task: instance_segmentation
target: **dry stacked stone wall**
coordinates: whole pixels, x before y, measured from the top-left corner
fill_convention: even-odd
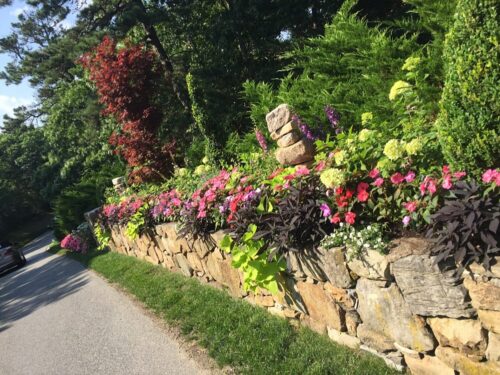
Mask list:
[[[495,263],[488,272],[478,265],[473,265],[458,279],[453,266],[438,268],[429,252],[428,242],[418,238],[406,238],[393,241],[390,253],[385,255],[369,250],[363,258],[347,261],[343,248],[308,250],[288,258],[289,270],[281,276],[282,289],[278,295],[272,295],[263,290],[257,293],[243,291],[241,273],[231,266],[231,257],[220,250],[218,245],[225,234],[220,230],[203,239],[190,240],[178,237],[175,223],[166,223],[149,230],[133,241],[127,237],[124,228],[117,226],[111,227],[112,239],[109,246],[113,251],[136,257],[208,283],[226,288],[230,294],[266,309],[271,313],[289,320],[293,324],[302,324],[320,333],[327,334],[332,340],[352,348],[366,350],[384,358],[389,365],[402,369],[407,366],[413,374],[500,374],[500,262]]]

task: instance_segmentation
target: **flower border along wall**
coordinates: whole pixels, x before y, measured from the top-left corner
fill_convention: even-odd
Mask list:
[[[344,345],[369,351],[384,358],[388,364],[400,369],[406,366],[415,374],[500,373],[500,257],[498,245],[500,172],[495,169],[485,170],[478,184],[463,171],[454,171],[448,166],[428,167],[422,152],[424,145],[419,138],[404,141],[396,139],[385,140],[374,130],[363,129],[359,134],[343,133],[334,110],[327,105],[325,112],[336,134],[336,141],[313,141],[313,135],[287,105],[280,105],[266,117],[271,138],[278,143],[276,157],[283,166],[263,176],[237,167],[210,174],[194,192],[184,192],[180,171],[177,188],[157,194],[124,195],[104,206],[93,222],[97,240],[114,251],[137,257],[191,277],[227,288],[232,295],[263,307],[272,313],[309,327]]]

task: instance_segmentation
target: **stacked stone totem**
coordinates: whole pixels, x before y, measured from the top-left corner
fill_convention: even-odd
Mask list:
[[[272,139],[277,141],[278,148],[276,152],[276,157],[279,163],[283,165],[293,165],[306,164],[314,160],[315,148],[313,143],[302,135],[296,123],[292,122],[293,113],[290,107],[286,104],[282,104],[266,115],[266,122]]]

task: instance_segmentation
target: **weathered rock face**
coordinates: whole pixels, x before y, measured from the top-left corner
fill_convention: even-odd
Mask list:
[[[479,362],[469,358],[465,355],[452,348],[439,346],[435,351],[436,357],[450,367],[463,374],[480,375],[500,375],[500,368],[493,363],[489,362]]]
[[[500,335],[490,332],[488,338],[488,346],[486,352],[486,356],[489,361],[495,362],[495,363],[499,368],[500,366]]]
[[[471,264],[469,268],[470,268],[470,271],[478,275],[490,277],[500,278],[500,257],[494,257],[490,265],[490,270],[486,270],[483,266],[476,263]]]
[[[441,271],[434,261],[433,257],[422,255],[412,255],[400,259],[393,263],[392,270],[397,283],[410,307],[411,311],[415,314],[425,316],[443,316],[455,318],[466,317],[471,317],[476,313],[467,300],[467,293],[465,289],[454,276],[454,270],[446,271]]]
[[[386,258],[386,256],[376,251],[372,250],[368,250],[358,259],[356,258],[349,261],[348,266],[350,270],[360,277],[364,277],[369,279],[378,280],[390,280],[391,278],[389,263]]]
[[[394,348],[393,342],[397,342],[405,347],[421,352],[433,350],[435,346],[434,338],[422,319],[412,314],[409,308],[397,286],[393,283],[388,287],[383,287],[380,282],[372,281],[365,279],[360,279],[357,284],[356,290],[359,300],[358,312],[363,322],[358,328],[358,335],[363,341],[362,333],[370,331],[379,335],[385,339],[383,340],[377,339],[381,343],[374,342],[369,337],[367,341],[372,341],[374,346],[378,345],[382,351]]]
[[[281,104],[272,111],[266,115],[266,120],[269,132],[273,132],[284,126],[292,120],[293,113],[290,107],[286,104]]]
[[[423,356],[423,358],[417,358],[405,355],[404,357],[407,365],[411,371],[411,374],[416,375],[454,375],[455,371],[439,359],[435,357],[431,356]]]
[[[303,138],[303,139],[290,146],[282,148],[278,148],[276,152],[276,157],[279,163],[283,165],[295,165],[308,162],[314,158],[315,151],[315,147],[313,143]]]
[[[323,324],[328,327],[333,328],[339,331],[343,331],[345,326],[344,319],[344,312],[340,308],[325,292],[322,285],[303,282],[297,282],[297,289],[301,296],[310,317],[314,320]]]
[[[430,250],[430,244],[428,240],[422,238],[414,237],[403,237],[405,238],[396,239],[390,242],[390,253],[386,256],[386,260],[391,263],[395,262],[399,259],[406,257],[410,255],[421,255],[428,254]]]
[[[464,279],[464,285],[468,290],[472,301],[472,305],[477,309],[488,310],[500,311],[500,288],[492,283],[494,282],[483,282],[479,280],[473,280],[468,277]]]
[[[299,133],[299,129],[295,123],[291,121],[287,123],[287,124],[273,132],[270,133],[271,138],[276,141],[280,138],[292,132]]]
[[[490,331],[500,334],[500,312],[498,311],[482,310],[480,309],[476,312],[478,312],[479,319],[481,323],[484,327]]]
[[[456,348],[462,352],[467,354],[482,355],[486,348],[486,335],[484,330],[478,320],[463,319],[461,320],[446,318],[429,318],[428,322],[436,338],[441,346],[448,346]]]
[[[295,132],[290,132],[277,140],[278,147],[283,148],[288,147],[296,143],[302,138],[301,135]]]

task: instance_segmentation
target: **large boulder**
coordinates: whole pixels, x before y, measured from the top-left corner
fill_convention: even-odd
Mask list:
[[[396,284],[392,283],[387,287],[381,282],[369,280],[363,278],[357,281],[356,291],[359,301],[358,309],[357,310],[363,322],[358,328],[358,335],[364,342],[363,333],[374,333],[369,336],[377,336],[380,343],[378,350],[386,351],[394,347],[393,343],[396,342],[405,347],[421,352],[432,351],[435,347],[435,340],[430,330],[426,327],[425,322],[422,318],[413,315]],[[370,343],[377,349],[377,341]],[[370,337],[366,334],[367,340],[365,341],[370,341]]]
[[[453,268],[447,270],[441,269],[435,261],[435,258],[427,255],[410,255],[394,262],[392,268],[393,274],[400,289],[411,310],[415,314],[425,316],[442,316],[454,318],[466,317],[467,318],[474,316],[475,312],[467,299],[467,292],[456,276]]]
[[[276,153],[276,157],[279,163],[283,165],[295,165],[305,163],[310,161],[314,159],[315,152],[315,148],[314,143],[306,139],[303,139],[290,146],[277,149]]]
[[[284,126],[292,120],[293,113],[290,107],[286,104],[281,104],[273,110],[266,115],[266,120],[269,132],[273,132],[279,129]]]

